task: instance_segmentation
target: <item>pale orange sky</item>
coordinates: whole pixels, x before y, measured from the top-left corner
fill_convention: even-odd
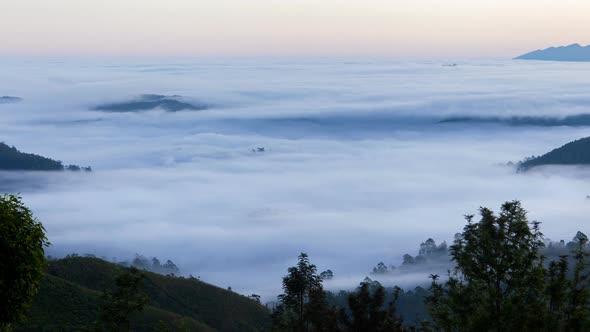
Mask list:
[[[80,55],[227,56],[388,56],[400,57],[475,56],[512,57],[528,51],[549,46],[577,43],[590,45],[590,0],[295,0],[0,0],[0,54],[51,55]]]

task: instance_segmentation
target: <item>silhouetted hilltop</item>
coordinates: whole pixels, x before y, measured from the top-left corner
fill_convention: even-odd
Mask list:
[[[183,110],[202,110],[207,109],[207,106],[202,104],[197,104],[197,105],[182,101],[182,97],[177,95],[169,96],[153,94],[145,94],[134,100],[126,101],[115,103],[102,104],[95,107],[92,109],[95,110],[109,112],[134,112],[145,111],[160,108],[170,112],[175,112]]]
[[[541,156],[535,156],[529,157],[520,163],[518,167],[522,172],[537,166],[548,165],[586,165],[590,164],[590,137],[586,137],[566,144]]]
[[[578,44],[570,44],[572,45],[557,47],[550,47],[546,49],[542,50],[538,50],[524,54],[513,59],[530,60],[557,61],[564,61],[585,62],[590,61],[590,46],[583,47]]]
[[[77,165],[70,165],[64,166],[61,161],[58,161],[35,154],[24,153],[0,141],[0,170],[16,170],[39,171],[59,171],[63,170],[78,171],[82,170],[91,171],[91,167],[81,167]]]

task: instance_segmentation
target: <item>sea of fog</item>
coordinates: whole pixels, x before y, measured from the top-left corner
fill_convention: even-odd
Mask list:
[[[307,252],[320,271],[331,268],[336,278],[328,288],[351,288],[363,279],[379,261],[398,265],[404,253],[416,254],[419,243],[428,238],[451,241],[464,225],[463,215],[476,213],[481,205],[497,210],[503,201],[520,199],[548,238],[569,240],[577,230],[590,232],[589,216],[590,172],[583,168],[547,168],[521,175],[505,163],[548,151],[574,139],[590,136],[590,127],[544,127],[485,124],[437,123],[448,116],[562,116],[590,112],[590,64],[485,60],[454,61],[457,67],[440,60],[419,61],[322,59],[149,59],[1,58],[0,63],[0,95],[23,97],[20,103],[0,104],[0,140],[27,152],[93,168],[93,173],[28,173],[0,172],[0,189],[20,194],[45,226],[52,244],[47,253],[58,257],[72,252],[93,254],[119,260],[132,258],[136,253],[175,261],[184,275],[191,274],[216,285],[244,293],[258,293],[269,299],[280,292],[281,278],[300,252]],[[98,104],[129,100],[141,94],[179,95],[189,101],[209,105],[204,111],[107,113],[90,110]],[[426,274],[389,282],[407,285],[428,280]],[[263,146],[264,152],[251,151]]]

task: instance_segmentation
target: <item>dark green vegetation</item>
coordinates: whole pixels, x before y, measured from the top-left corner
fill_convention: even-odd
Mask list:
[[[526,212],[518,201],[510,201],[503,204],[499,215],[486,208],[480,208],[480,220],[476,221],[473,216],[467,216],[467,225],[456,237],[449,251],[455,266],[448,273],[446,281],[440,282],[440,275],[431,275],[432,283],[429,290],[417,288],[412,295],[417,301],[414,305],[424,304],[430,314],[404,326],[398,310],[403,292],[397,288],[386,290],[377,282],[366,279],[355,292],[335,295],[324,292],[321,279],[305,254],[300,255],[298,265],[289,269],[283,281],[284,294],[279,297],[279,303],[273,315],[273,327],[275,331],[295,331],[300,332],[323,331],[547,331],[590,331],[590,249],[587,236],[579,232],[570,243],[558,242],[548,242],[547,249],[538,222],[529,222]],[[436,252],[439,247],[432,241],[426,241],[421,247]],[[545,253],[557,258],[548,262]]]
[[[324,282],[334,276],[330,270],[319,273],[306,254],[301,254],[296,265],[288,269],[283,281],[283,291],[271,313],[255,299],[212,286],[195,279],[158,274],[89,257],[70,256],[63,259],[49,261],[39,291],[29,306],[32,297],[38,288],[44,265],[43,248],[46,243],[42,227],[33,218],[17,197],[5,196],[0,211],[1,226],[7,228],[0,231],[0,265],[0,281],[1,301],[0,331],[32,331],[262,331],[309,332],[332,331],[336,332],[463,331],[590,331],[590,249],[588,237],[579,231],[570,243],[544,240],[539,222],[530,222],[519,201],[504,202],[498,215],[488,208],[480,208],[478,221],[474,215],[466,216],[467,224],[449,248],[445,243],[438,245],[431,238],[422,243],[417,257],[406,256],[401,267],[425,264],[430,261],[451,259],[453,263],[443,281],[438,274],[431,275],[432,281],[429,290],[418,287],[408,293],[396,287],[386,289],[379,282],[366,278],[354,291],[332,294],[324,290]],[[146,268],[162,267],[159,261],[138,256],[135,261]],[[385,264],[378,264],[374,274],[388,273]],[[178,269],[170,261],[166,269]],[[21,250],[26,257],[17,255]]]
[[[380,288],[383,288],[384,294],[384,303],[391,304],[395,304],[397,317],[406,329],[414,328],[421,325],[425,321],[429,321],[430,317],[425,302],[426,297],[430,295],[430,291],[426,288],[420,287],[416,287],[412,290],[404,290],[398,287],[384,287],[377,281],[366,278],[360,285],[366,284],[369,285],[369,289],[373,292]],[[353,291],[340,291],[335,294],[329,292],[327,295],[328,303],[334,305],[338,308],[345,308],[345,312],[349,312],[349,299],[351,295],[354,296],[359,290],[359,288]]]
[[[10,331],[12,324],[22,320],[27,312],[31,301],[36,293],[40,284],[46,262],[44,254],[44,249],[48,244],[42,224],[35,219],[29,209],[21,202],[21,198],[13,195],[0,196],[0,331]]]
[[[541,249],[545,246],[538,222],[529,222],[525,211],[517,200],[503,204],[501,212],[497,215],[487,208],[480,208],[481,220],[474,221],[474,216],[467,216],[467,225],[451,247],[451,255],[457,266],[449,275],[449,280],[439,284],[437,275],[432,276],[433,281],[431,289],[432,295],[427,298],[435,330],[446,331],[590,331],[590,276],[588,268],[588,239],[584,236],[578,237],[571,255],[573,265],[565,254],[547,266]]]
[[[463,116],[449,117],[438,122],[440,123],[479,123],[502,124],[516,126],[544,126],[548,127],[553,126],[590,126],[590,114],[579,114],[562,117],[547,117],[525,116],[499,117],[492,116],[488,117]]]
[[[172,331],[261,331],[268,330],[270,323],[270,315],[267,309],[255,301],[236,293],[207,284],[196,279],[168,276],[142,271],[143,277],[140,289],[149,299],[142,311],[131,315],[131,327],[133,331],[154,331],[158,327]],[[62,259],[50,261],[39,294],[35,299],[27,320],[18,327],[16,331],[77,331],[95,328],[101,315],[101,303],[105,302],[105,293],[117,294],[117,279],[130,269],[100,259],[88,257],[70,257]],[[126,305],[116,307],[123,311],[133,306],[133,301],[128,301]]]
[[[63,170],[78,171],[82,170],[87,171],[91,171],[91,167],[82,167],[75,165],[64,166],[61,161],[57,161],[52,159],[29,153],[24,153],[4,143],[0,142],[0,170],[15,170],[38,171],[59,171]]]
[[[319,331],[368,331],[381,332],[392,331],[403,331],[401,319],[396,315],[396,305],[399,289],[395,290],[392,300],[386,303],[386,290],[377,283],[363,282],[355,292],[346,294],[347,304],[339,308],[333,304],[329,303],[329,299],[332,295],[323,290],[323,279],[317,273],[316,266],[310,263],[307,255],[303,253],[298,257],[298,264],[288,269],[288,273],[283,279],[283,286],[284,294],[279,295],[278,302],[273,311],[273,331],[292,331],[296,332]]]
[[[183,110],[204,110],[208,108],[207,106],[202,104],[196,105],[179,100],[180,96],[169,96],[150,94],[140,96],[137,100],[133,100],[124,102],[105,104],[99,105],[93,108],[94,110],[110,112],[134,112],[150,110],[157,108],[163,109],[169,112],[175,112]]]
[[[0,96],[0,104],[15,103],[22,101],[22,99],[18,97],[10,96]]]
[[[585,165],[590,164],[590,137],[587,137],[568,143],[541,156],[536,157],[534,156],[530,157],[519,163],[518,168],[521,171],[525,171],[537,166],[548,165]]]

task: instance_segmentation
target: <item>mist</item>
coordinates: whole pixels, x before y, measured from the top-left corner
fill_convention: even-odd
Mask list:
[[[429,238],[450,242],[465,223],[463,215],[476,213],[481,205],[497,210],[503,201],[521,199],[531,219],[541,221],[543,234],[554,240],[571,238],[577,230],[585,231],[590,204],[586,199],[590,170],[582,167],[547,167],[522,174],[506,164],[544,153],[577,138],[590,136],[590,127],[511,126],[495,123],[438,123],[447,116],[522,116],[561,117],[590,113],[590,101],[585,88],[590,82],[590,64],[547,63],[494,60],[457,61],[458,67],[444,67],[445,61],[397,61],[382,59],[117,59],[4,59],[0,60],[0,96],[22,97],[21,102],[0,104],[2,141],[19,149],[69,163],[93,166],[93,173],[49,172],[0,172],[1,190],[20,194],[46,228],[52,245],[47,253],[58,256],[74,252],[127,260],[136,253],[174,260],[183,273],[244,294],[259,293],[269,300],[280,292],[281,278],[300,252],[307,252],[320,271],[330,269],[336,274],[331,288],[353,288],[381,261],[399,265],[404,253],[414,254],[418,244]],[[187,102],[207,105],[207,109],[170,112],[159,109],[142,112],[111,113],[95,110],[97,105],[132,100],[143,94],[179,95]],[[389,284],[412,285],[427,281],[428,274],[387,280]]]

